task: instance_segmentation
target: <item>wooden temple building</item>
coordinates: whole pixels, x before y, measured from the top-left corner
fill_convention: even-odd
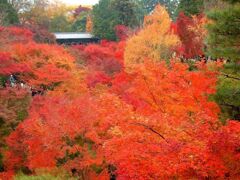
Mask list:
[[[93,43],[97,43],[101,40],[98,38],[93,36],[92,34],[83,32],[54,32],[56,33],[52,33],[55,35],[57,43],[59,44],[72,45],[84,44]]]

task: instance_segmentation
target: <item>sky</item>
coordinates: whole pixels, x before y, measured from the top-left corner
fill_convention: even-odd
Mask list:
[[[60,0],[63,2],[70,5],[81,5],[79,4],[84,5],[93,5],[97,3],[98,3],[99,0]]]

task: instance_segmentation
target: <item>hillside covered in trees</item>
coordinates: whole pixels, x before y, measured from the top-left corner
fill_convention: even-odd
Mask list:
[[[58,1],[34,0],[0,0],[0,180],[52,179],[110,180],[203,179],[240,179],[240,28],[240,2],[236,0],[101,0],[94,6],[69,6]],[[101,39],[100,43],[92,44],[58,45],[52,32],[88,32]]]

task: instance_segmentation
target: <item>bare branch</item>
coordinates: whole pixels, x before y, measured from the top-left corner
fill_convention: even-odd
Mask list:
[[[239,80],[240,82],[240,78],[239,77],[235,77],[231,75],[223,73],[221,73],[221,75],[226,77],[227,78],[236,79],[234,80]]]
[[[156,134],[166,141],[168,143],[165,137],[158,132],[152,128],[144,124],[138,123],[132,123],[130,124],[141,126],[147,129]]]

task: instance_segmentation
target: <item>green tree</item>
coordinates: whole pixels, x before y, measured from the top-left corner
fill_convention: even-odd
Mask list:
[[[49,16],[47,12],[47,10],[49,7],[49,2],[45,0],[34,0],[33,4],[32,5],[29,10],[25,11],[21,14],[21,18],[22,24],[31,24],[39,26],[39,27],[48,29],[49,27],[50,22],[51,18]]]
[[[175,19],[176,15],[176,11],[179,3],[179,0],[135,0],[140,4],[141,4],[144,14],[145,13],[144,15],[148,14],[153,11],[156,5],[159,4],[163,6],[165,6],[165,7],[167,10],[169,14],[172,19]]]
[[[17,12],[17,13],[21,13],[22,11],[26,11],[30,9],[33,3],[33,1],[31,0],[8,0],[8,1],[13,7]]]
[[[227,64],[222,71],[222,74],[219,78],[217,89],[217,92],[214,98],[219,105],[221,109],[221,118],[224,122],[229,119],[231,119],[240,120],[240,65],[236,66],[236,64]]]
[[[238,0],[224,0],[222,1],[228,2],[234,4],[234,3],[238,3],[240,1]]]
[[[49,30],[52,32],[67,32],[71,31],[71,27],[69,22],[66,17],[67,16],[64,16],[63,14],[58,16],[53,17],[53,19],[51,19],[50,24]]]
[[[127,26],[132,27],[136,26],[138,24],[137,20],[136,11],[135,13],[136,8],[136,4],[131,0],[123,0],[125,1],[119,0],[112,0],[111,5],[112,9],[116,11],[118,18],[120,22],[120,24]]]
[[[139,19],[137,15],[136,9],[138,8],[136,4],[131,0],[124,0],[126,1],[118,0],[100,0],[98,4],[93,7],[92,15],[93,23],[93,33],[97,36],[103,39],[114,40],[116,40],[115,29],[116,25],[122,24],[127,26],[134,27],[139,24]]]
[[[19,22],[18,15],[16,11],[12,6],[13,5],[9,4],[7,0],[0,0],[0,25],[5,25],[18,24]]]
[[[208,18],[214,22],[208,25],[208,29],[209,33],[207,41],[208,47],[208,53],[212,56],[216,58],[219,57],[223,57],[231,60],[236,62],[236,61],[240,60],[240,43],[239,45],[240,39],[240,4],[235,4],[237,5],[232,5],[223,9],[215,9],[209,12],[208,14]]]
[[[225,8],[227,3],[225,1],[219,0],[204,0],[204,10],[206,13],[211,10],[213,9],[220,8]]]
[[[240,57],[240,5],[237,1],[233,0],[223,0],[230,4],[224,4],[224,8],[220,7],[216,7],[207,14],[211,22],[207,27],[208,28],[207,49],[207,53],[211,56],[215,58],[223,58],[228,60],[228,63],[224,65],[224,69],[222,70],[221,75],[218,82],[217,93],[215,96],[216,101],[220,106],[222,110],[222,120],[233,119],[240,120]]]
[[[179,13],[179,12],[183,11],[186,15],[190,16],[193,15],[197,15],[202,13],[204,9],[204,0],[180,0],[180,1],[177,12]]]
[[[118,17],[117,12],[112,9],[111,6],[111,0],[100,0],[98,4],[93,7],[92,16],[93,14],[93,31],[94,35],[95,35],[102,39],[115,40],[116,40],[115,30],[114,30],[116,25],[120,24],[120,21]]]
[[[71,29],[73,30],[71,31],[85,32],[86,30],[87,17],[89,14],[89,12],[81,12],[76,18],[76,19],[72,25]]]

